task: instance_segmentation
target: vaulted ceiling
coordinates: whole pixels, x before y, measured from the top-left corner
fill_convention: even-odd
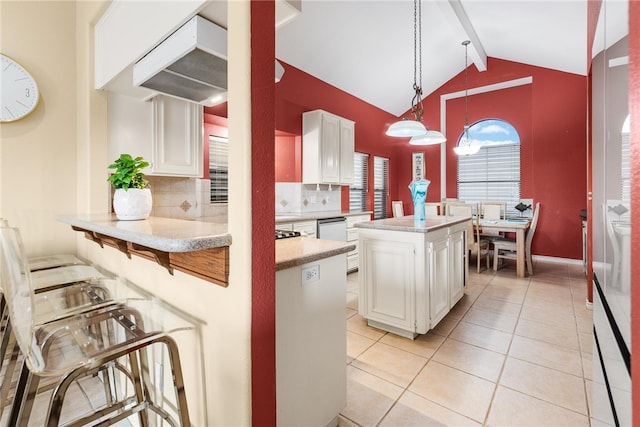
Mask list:
[[[413,93],[414,65],[414,2],[410,0],[303,0],[301,13],[295,19],[278,29],[276,35],[276,57],[281,60],[392,114],[398,116],[408,110]],[[587,38],[587,0],[422,0],[422,86],[425,97],[464,69],[465,53],[462,41],[470,39],[469,58],[482,72],[487,66],[487,56],[583,75],[587,72],[586,48]]]

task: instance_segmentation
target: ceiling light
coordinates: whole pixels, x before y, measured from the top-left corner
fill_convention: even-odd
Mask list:
[[[460,138],[456,147],[454,147],[454,152],[458,155],[470,155],[475,154],[480,150],[480,145],[472,140],[469,136],[468,111],[468,56],[467,54],[470,41],[466,40],[461,43],[465,46],[465,122],[463,130],[463,134]]]
[[[438,131],[429,130],[424,134],[415,136],[410,139],[409,144],[414,145],[429,145],[438,144],[446,142],[446,137]]]
[[[446,137],[440,132],[428,130],[425,125],[421,123],[423,114],[422,95],[422,65],[421,26],[421,0],[414,0],[414,80],[413,85],[414,95],[411,102],[411,112],[413,120],[404,118],[392,124],[386,131],[386,135],[394,137],[412,137],[410,144],[417,145],[426,145],[440,143],[446,141]],[[420,77],[420,84],[419,86],[417,80],[418,70]]]

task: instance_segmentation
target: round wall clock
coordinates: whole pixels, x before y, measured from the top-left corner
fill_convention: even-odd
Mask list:
[[[16,121],[26,116],[36,108],[39,100],[39,93],[37,85],[34,79],[25,68],[12,59],[0,53],[0,123],[11,122]]]

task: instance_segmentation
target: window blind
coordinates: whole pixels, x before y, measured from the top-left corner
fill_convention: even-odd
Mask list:
[[[228,142],[227,138],[213,136],[209,136],[209,167],[211,186],[211,203],[228,203]]]
[[[476,155],[458,157],[458,169],[457,192],[459,199],[470,202],[491,201],[503,201],[507,203],[507,216],[519,216],[520,212],[514,208],[520,201],[520,143],[482,147]]]
[[[386,158],[374,156],[374,219],[388,218],[388,208],[387,210],[388,202],[388,159]]]
[[[366,195],[368,187],[368,163],[369,155],[364,153],[354,152],[354,183],[350,186],[349,197],[349,202],[350,210],[366,210]]]

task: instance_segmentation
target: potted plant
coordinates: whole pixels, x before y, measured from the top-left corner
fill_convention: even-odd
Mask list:
[[[124,153],[107,168],[116,170],[113,174],[109,176],[107,180],[112,184],[115,190],[113,201],[113,207],[117,217],[120,220],[138,220],[148,218],[152,208],[152,198],[150,189],[147,186],[148,182],[141,171],[150,165],[141,157],[134,158],[129,154]]]

